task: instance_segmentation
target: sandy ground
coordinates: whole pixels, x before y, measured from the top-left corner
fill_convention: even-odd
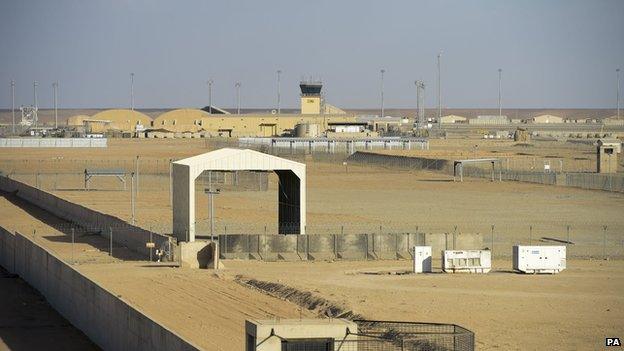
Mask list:
[[[406,275],[385,275],[363,274],[378,271],[410,269],[410,262],[402,261],[335,262],[289,263],[287,273],[282,263],[270,263],[251,261],[228,261],[227,274],[234,276],[239,274],[267,281],[276,282],[314,293],[319,296],[345,304],[364,317],[374,319],[450,323],[458,324],[475,332],[478,350],[600,350],[606,337],[624,334],[624,279],[624,261],[592,261],[570,260],[566,271],[558,275],[523,275],[510,273],[510,261],[494,261],[495,272],[485,275],[446,274]]]
[[[509,254],[513,244],[535,242],[543,237],[567,238],[567,227],[570,226],[570,240],[579,245],[570,248],[570,253],[576,255],[603,255],[604,226],[606,226],[607,255],[624,255],[624,220],[620,212],[624,205],[624,194],[515,182],[492,182],[476,179],[458,183],[439,173],[407,171],[350,165],[345,166],[326,163],[308,163],[307,233],[365,233],[390,232],[481,233],[491,247],[491,226],[495,225],[494,246]],[[269,235],[277,232],[277,177],[271,175],[269,191],[223,191],[215,200],[217,232],[222,233],[263,234],[265,226]],[[119,183],[111,179],[95,179],[92,186],[100,190],[87,192],[80,189],[82,181],[81,175],[60,177],[55,191],[53,185],[55,176],[41,176],[43,187],[64,198],[131,221],[130,190],[122,191]],[[172,212],[169,202],[169,180],[167,175],[142,175],[136,209],[137,225],[163,233],[171,233]],[[206,185],[196,181],[196,221],[200,233],[207,234],[209,226],[207,199],[202,190]],[[33,176],[15,176],[14,178],[34,184]]]
[[[261,319],[311,317],[312,313],[288,302],[273,298],[242,286],[235,282],[215,275],[213,271],[184,269],[140,260],[130,252],[118,247],[113,248],[114,257],[108,257],[106,240],[100,237],[88,235],[78,239],[73,251],[78,270],[160,323],[174,330],[206,350],[242,350],[244,343],[244,320],[252,318]],[[29,228],[36,228],[35,241],[67,261],[71,263],[72,253],[71,242],[68,235],[55,229],[63,222],[36,208],[14,199],[11,195],[3,194],[0,198],[0,226],[12,231],[28,232]]]
[[[195,271],[166,267],[151,267],[122,248],[115,248],[112,258],[107,253],[107,242],[101,238],[81,232],[74,248],[74,257],[80,270],[167,325],[209,349],[231,349],[231,345],[243,345],[243,319],[251,317],[299,317],[298,306],[246,289],[231,280],[238,274],[279,282],[312,292],[348,305],[369,318],[456,323],[476,331],[479,349],[598,349],[607,335],[622,335],[623,261],[569,261],[569,269],[557,276],[526,276],[500,272],[479,276],[446,275],[402,276],[357,274],[357,271],[395,267],[406,268],[410,262],[272,263],[227,261],[225,271],[217,276],[207,271]],[[324,163],[308,163],[308,225],[311,232],[367,232],[415,230],[431,232],[481,232],[488,242],[491,225],[495,225],[494,250],[509,252],[512,243],[528,243],[532,225],[532,241],[544,236],[565,238],[567,225],[571,227],[571,240],[581,244],[569,247],[570,252],[602,254],[603,226],[607,226],[607,251],[617,257],[624,252],[624,194],[513,182],[493,183],[478,179],[456,184],[442,174]],[[181,158],[210,150],[202,140],[162,141],[111,140],[111,148],[100,150],[20,150],[19,154],[1,153],[0,161],[8,160],[26,170],[38,170],[38,159],[55,160],[60,168],[75,172],[91,161],[106,160],[109,165],[133,165],[134,156],[157,159]],[[223,192],[216,201],[218,228],[232,232],[262,231],[266,224],[270,233],[276,222],[276,184],[273,176],[269,192]],[[69,260],[72,252],[68,235],[53,228],[57,220],[10,197],[1,197],[0,202],[0,225],[34,235],[43,244]],[[124,219],[130,219],[130,191],[119,191],[119,185],[112,180],[97,180],[98,191],[84,192],[80,175],[61,177],[54,194]],[[139,226],[167,232],[171,222],[168,175],[142,175],[136,215]],[[207,222],[206,203],[202,184],[198,183],[196,209],[200,229]],[[494,266],[501,270],[509,270],[509,261],[497,261]],[[164,174],[169,164],[161,163],[154,168]],[[51,189],[52,175],[43,180],[44,188]],[[15,175],[32,184],[34,177]],[[75,159],[88,160],[76,165]]]

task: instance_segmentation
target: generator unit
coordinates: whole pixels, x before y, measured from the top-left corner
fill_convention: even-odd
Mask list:
[[[442,250],[442,268],[445,273],[488,273],[491,269],[491,251],[487,250]]]
[[[432,273],[432,250],[431,246],[414,246],[413,251],[414,249],[414,273]]]
[[[533,274],[536,273],[546,273],[553,274],[558,273],[566,268],[566,246],[527,246],[515,245],[513,248],[513,269],[520,272]]]

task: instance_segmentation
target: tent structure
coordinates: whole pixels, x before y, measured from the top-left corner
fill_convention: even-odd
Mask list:
[[[173,208],[173,233],[179,241],[190,242],[195,241],[195,179],[205,171],[271,171],[276,173],[279,179],[278,198],[279,202],[278,211],[279,234],[305,234],[306,218],[306,165],[301,163],[247,149],[225,148],[173,162],[172,172]]]

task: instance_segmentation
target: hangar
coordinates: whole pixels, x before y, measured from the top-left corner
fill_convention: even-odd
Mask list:
[[[306,165],[301,163],[247,149],[225,148],[173,162],[172,176],[173,188],[173,234],[180,242],[195,242],[195,179],[205,171],[270,171],[275,172],[279,179],[278,198],[278,221],[280,234],[305,234],[306,218]]]

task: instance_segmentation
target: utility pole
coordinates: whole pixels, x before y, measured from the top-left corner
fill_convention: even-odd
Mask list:
[[[498,71],[498,78],[499,82],[498,97],[499,115],[500,118],[502,115],[502,97],[501,93],[502,89],[502,69],[499,68]]]
[[[37,127],[38,121],[38,105],[37,90],[38,82],[34,80],[33,87],[34,106],[35,112],[35,127]]]
[[[131,111],[134,112],[134,73],[130,73],[131,83]]]
[[[440,51],[437,56],[437,70],[438,75],[437,79],[438,83],[438,127],[441,128],[442,107],[441,96],[441,58],[442,52]]]
[[[15,81],[13,80],[11,80],[11,89],[12,109],[12,134],[15,134]]]
[[[237,107],[237,114],[240,115],[240,92],[241,82],[236,82],[235,85],[236,89]]]
[[[58,105],[58,81],[57,81],[52,84],[53,88],[54,105],[55,125],[55,129],[58,129],[58,111],[57,113]]]
[[[209,105],[209,109],[208,113],[211,114],[212,114],[212,89],[213,81],[214,80],[210,79],[207,81],[208,87],[208,91]]]
[[[417,125],[419,129],[424,127],[425,123],[425,108],[424,104],[425,98],[425,85],[423,81],[417,80],[415,84],[417,88],[417,115],[416,119],[417,121]]]
[[[136,158],[136,194],[138,197],[139,189],[139,155],[137,155]]]
[[[618,68],[616,69],[617,83],[617,93],[616,91],[617,99],[617,117],[619,120],[620,114],[620,69]]]
[[[280,77],[282,72],[281,70],[277,70],[277,113],[278,115],[281,114],[281,81]]]
[[[134,172],[131,172],[131,189],[130,187],[131,193],[131,224],[135,226],[135,192],[134,188],[135,174]]]
[[[384,105],[384,79],[385,69],[381,69],[380,71],[381,75],[381,116],[379,117],[383,118],[385,116]]]

